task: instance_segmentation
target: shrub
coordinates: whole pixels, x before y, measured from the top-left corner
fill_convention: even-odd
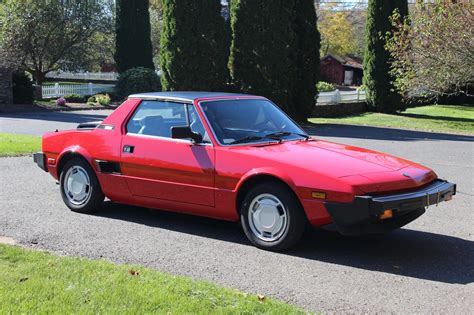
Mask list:
[[[67,94],[69,95],[65,95],[64,98],[67,102],[72,103],[81,103],[85,102],[86,99],[87,98],[78,94]]]
[[[336,89],[334,85],[330,83],[322,81],[321,81],[319,82],[318,82],[316,86],[317,86],[317,90],[320,92],[328,92],[335,91],[335,89]]]
[[[185,90],[197,90],[218,91],[226,88],[229,75],[227,65],[229,51],[227,33],[228,26],[221,15],[221,4],[219,0],[195,0],[191,1],[173,0],[163,0],[163,26],[161,35],[160,56],[160,63],[163,73],[161,78],[163,89],[168,91]]]
[[[34,99],[34,87],[29,77],[23,71],[18,71],[13,73],[12,77],[13,89],[13,102],[16,104],[32,104]]]
[[[111,99],[109,95],[107,94],[98,94],[94,96],[97,103],[103,106],[108,106],[110,103]]]
[[[300,122],[305,122],[312,114],[315,104],[315,100],[318,92],[316,87],[320,77],[320,71],[319,67],[320,61],[320,36],[317,25],[317,17],[314,4],[314,0],[297,0],[295,8],[296,20],[295,28],[296,42],[295,46],[296,58],[296,65],[297,73],[294,84],[293,99],[295,110],[293,118]]]
[[[258,1],[238,0],[230,1],[231,13],[232,43],[230,51],[229,66],[234,89],[238,91],[265,96],[273,101],[295,120],[303,123],[310,116],[314,106],[314,100],[317,94],[316,85],[319,78],[319,59],[320,37],[317,27],[317,19],[313,0],[262,0]]]
[[[62,97],[58,98],[56,101],[56,105],[61,106],[66,106],[66,99]]]
[[[96,97],[94,96],[92,96],[87,99],[87,104],[95,104],[96,102]]]
[[[161,85],[159,76],[152,70],[147,68],[141,67],[137,67],[126,71],[119,76],[116,87],[116,92],[121,99],[125,98],[131,94],[145,92],[152,92],[161,91]]]
[[[288,114],[294,118],[296,113],[293,100],[293,90],[297,75],[296,56],[295,50],[296,36],[293,23],[295,19],[295,0],[289,1],[276,1],[270,0],[252,1],[236,0],[231,2],[231,15],[232,39],[229,62],[230,71],[235,89],[247,93],[265,96],[277,104]]]
[[[116,25],[115,29],[116,37],[116,51],[114,56],[119,74],[138,66],[154,69],[153,58],[153,52],[150,34],[150,26],[149,1],[139,0],[119,0],[114,2],[116,3]]]
[[[116,92],[117,91],[111,91],[113,92],[107,91],[101,91],[96,94],[96,95],[99,94],[106,94],[110,97],[111,101],[121,101],[121,99]]]
[[[386,48],[386,40],[383,35],[391,34],[393,30],[392,22],[389,20],[395,9],[399,10],[401,20],[408,14],[408,5],[406,0],[389,1],[379,0],[368,0],[366,31],[365,30],[366,44],[364,58],[364,69],[363,84],[365,85],[367,94],[367,103],[370,108],[379,112],[392,113],[403,108],[401,101],[401,95],[396,91],[392,81],[395,79],[390,75],[391,59],[390,53]]]

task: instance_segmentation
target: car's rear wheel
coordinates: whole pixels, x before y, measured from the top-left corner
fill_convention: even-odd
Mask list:
[[[75,158],[68,161],[65,165],[61,173],[60,178],[61,196],[66,205],[73,211],[81,213],[92,213],[98,210],[102,204],[105,198],[94,171],[86,161],[80,158]]]
[[[277,251],[286,249],[296,244],[301,238],[304,232],[306,224],[306,218],[303,209],[291,190],[279,183],[265,183],[257,186],[248,192],[242,204],[241,211],[241,221],[244,232],[251,243],[260,248],[268,250]]]

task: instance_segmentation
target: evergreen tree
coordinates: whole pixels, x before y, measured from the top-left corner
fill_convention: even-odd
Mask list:
[[[394,87],[393,83],[393,79],[390,74],[391,62],[390,54],[385,47],[386,43],[386,35],[392,31],[392,24],[390,19],[395,9],[398,9],[402,19],[408,12],[407,0],[396,0],[392,1],[378,0],[368,0],[368,6],[366,32],[366,46],[364,60],[364,75],[363,82],[366,88],[367,96],[367,102],[370,107],[380,112],[392,113],[402,108],[401,97]]]
[[[215,91],[222,90],[227,87],[228,77],[227,60],[229,48],[225,21],[221,14],[221,5],[220,0],[163,0],[163,28],[161,36],[160,64],[162,72],[161,78],[163,90],[173,91],[178,90],[202,90]]]
[[[295,0],[231,0],[231,26],[233,35],[229,63],[232,78],[235,89],[240,91],[264,96],[275,102],[292,117],[297,118],[293,97],[294,89],[296,82],[296,51],[295,46],[296,42],[295,29]]]
[[[315,105],[315,100],[318,92],[316,86],[319,79],[320,47],[320,35],[317,28],[317,17],[313,0],[296,0],[296,21],[295,25],[296,37],[296,65],[297,73],[294,96],[295,112],[294,120],[305,122],[312,113]]]
[[[153,57],[153,53],[151,41],[149,7],[149,0],[116,0],[116,47],[115,60],[119,74],[127,70],[136,67],[142,67],[149,68],[154,70]]]

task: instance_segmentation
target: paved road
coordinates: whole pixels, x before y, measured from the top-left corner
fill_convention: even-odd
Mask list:
[[[112,111],[109,110],[89,110],[91,111],[46,112],[31,112],[15,114],[4,114],[0,113],[0,132],[40,135],[47,132],[53,131],[57,129],[62,130],[75,128],[80,123],[84,122],[102,120]]]
[[[286,253],[272,253],[259,250],[249,245],[237,224],[107,203],[105,210],[94,216],[71,213],[62,203],[57,186],[49,176],[34,165],[29,157],[0,159],[0,235],[12,237],[24,245],[51,250],[62,254],[109,259],[113,261],[137,263],[175,274],[181,274],[212,281],[249,292],[274,296],[307,309],[329,313],[339,312],[360,313],[442,313],[469,314],[474,308],[474,208],[474,137],[468,137],[364,127],[339,127],[329,125],[308,127],[311,133],[334,141],[362,146],[405,157],[434,168],[440,175],[458,183],[460,192],[453,201],[429,209],[426,214],[403,229],[386,235],[354,238],[343,237],[333,232],[317,230],[311,232],[300,246]],[[62,118],[23,114],[19,120],[26,124],[4,124],[5,118],[0,118],[2,130],[37,134],[47,130],[66,127],[90,114],[96,119],[97,112],[88,113],[82,112],[72,118],[75,113],[61,114]]]

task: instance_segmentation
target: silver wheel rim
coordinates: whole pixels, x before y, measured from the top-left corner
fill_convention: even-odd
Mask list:
[[[250,204],[248,214],[249,225],[252,232],[255,236],[264,241],[271,242],[278,240],[286,232],[288,225],[288,212],[286,208],[278,198],[271,194],[261,194],[254,198]]]
[[[86,171],[83,167],[75,165],[67,170],[63,184],[63,188],[65,195],[69,202],[77,206],[83,205],[90,199],[92,190],[91,189],[90,179]]]

